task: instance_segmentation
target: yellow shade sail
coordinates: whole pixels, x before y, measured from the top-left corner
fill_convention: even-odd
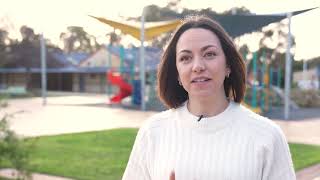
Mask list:
[[[161,23],[161,25],[158,25],[150,27],[146,27],[145,30],[145,40],[147,41],[152,39],[160,35],[160,34],[174,30],[177,26],[181,24],[182,23],[178,20],[173,20],[175,21],[172,21]],[[122,31],[122,33],[127,34],[128,34],[139,40],[140,40],[140,28],[135,26],[126,24],[100,17],[90,16],[91,17],[96,19],[103,23],[113,27]]]
[[[151,27],[147,28],[146,28],[145,32],[146,40],[149,40],[155,37],[160,35],[160,34],[168,32],[173,30],[177,28],[181,23],[181,21],[177,20],[173,21],[172,21],[165,24]]]

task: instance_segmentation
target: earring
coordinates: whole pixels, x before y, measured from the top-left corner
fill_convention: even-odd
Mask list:
[[[228,79],[231,73],[231,70],[229,69],[227,69],[226,79],[227,77]]]
[[[182,86],[182,84],[180,80],[178,80],[179,85]]]

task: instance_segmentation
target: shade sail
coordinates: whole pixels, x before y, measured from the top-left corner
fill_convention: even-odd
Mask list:
[[[145,40],[147,41],[152,39],[158,36],[163,33],[173,30],[181,23],[180,20],[172,20],[174,21],[165,22],[161,23],[161,25],[154,26],[145,28]],[[100,17],[90,16],[98,20],[103,23],[113,27],[122,31],[123,32],[121,33],[128,34],[139,40],[140,38],[140,27],[123,23],[115,21]]]
[[[235,37],[248,33],[256,31],[269,24],[280,21],[286,18],[286,12],[281,14],[267,15],[215,15],[210,17],[216,20],[223,26],[230,36]],[[161,34],[175,29],[178,25],[182,24],[180,20],[172,20],[174,21],[165,22],[160,25],[153,26],[148,28],[148,23],[146,23],[145,32],[145,40],[148,41]],[[140,38],[140,27],[138,26],[131,25],[124,23],[115,21],[100,17],[90,16],[100,21],[122,31],[123,33],[128,34],[139,40]],[[292,16],[293,16],[315,9],[315,8],[308,9],[297,11],[292,12]],[[175,18],[179,19],[183,18],[182,16]]]
[[[229,35],[233,37],[237,37],[247,33],[251,33],[252,32],[257,31],[263,27],[275,22],[279,22],[287,17],[286,13],[281,13],[283,14],[267,15],[218,15],[211,18],[213,18],[217,20],[225,29],[229,34]],[[307,9],[299,11],[296,11],[292,12],[292,16],[294,16],[311,10],[316,8],[310,8],[312,9]]]

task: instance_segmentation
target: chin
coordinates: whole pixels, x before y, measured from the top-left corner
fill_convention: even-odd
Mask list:
[[[199,91],[190,93],[189,95],[190,95],[195,98],[207,98],[214,95],[213,91],[200,91],[202,90]]]

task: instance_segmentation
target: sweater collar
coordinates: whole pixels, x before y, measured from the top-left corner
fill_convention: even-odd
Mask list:
[[[232,114],[235,108],[238,104],[232,101],[229,102],[229,104],[225,110],[217,115],[209,117],[204,117],[199,121],[198,122],[199,117],[194,115],[188,110],[187,105],[187,100],[181,107],[177,109],[177,118],[178,122],[181,126],[186,127],[194,128],[200,130],[204,130],[217,131],[225,128],[231,125],[232,121],[233,121]]]

